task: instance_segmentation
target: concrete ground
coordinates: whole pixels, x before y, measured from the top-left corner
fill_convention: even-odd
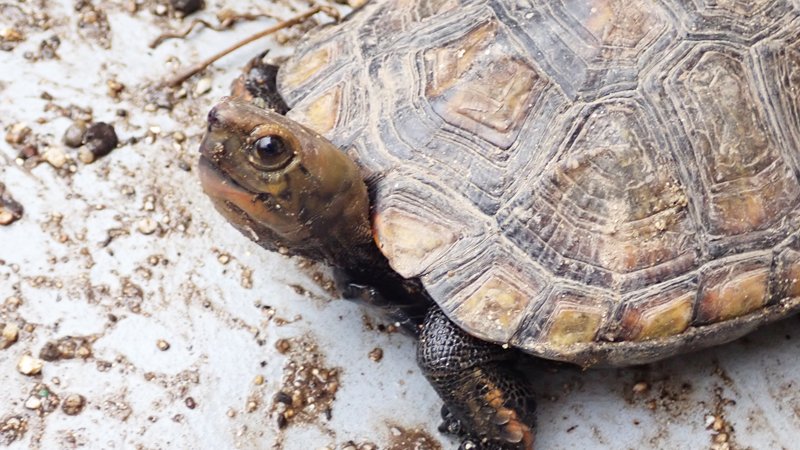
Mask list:
[[[268,45],[286,54],[300,32],[283,33],[284,47],[269,38],[221,61],[189,81],[173,101],[150,89],[174,72],[270,24],[270,18],[237,24],[231,32],[197,31],[184,40],[171,40],[152,51],[147,44],[162,32],[185,27],[189,20],[178,20],[164,2],[127,0],[100,2],[35,0],[0,3],[0,129],[0,182],[5,185],[6,212],[13,209],[12,198],[25,209],[20,220],[0,228],[0,445],[15,449],[89,448],[94,449],[456,449],[458,444],[437,432],[440,402],[414,365],[414,342],[375,315],[338,298],[328,287],[328,269],[263,251],[225,224],[202,193],[196,175],[197,144],[204,130],[204,114],[225,91],[240,66]],[[530,368],[540,396],[537,446],[542,449],[592,448],[603,449],[681,448],[800,449],[800,398],[796,376],[800,371],[798,319],[794,318],[724,347],[634,369],[584,371],[547,364]],[[68,127],[80,119],[113,123],[121,145],[89,165],[61,141]],[[222,8],[239,12],[269,11],[286,18],[307,7],[307,3],[241,1],[209,1],[199,16],[213,21]]]

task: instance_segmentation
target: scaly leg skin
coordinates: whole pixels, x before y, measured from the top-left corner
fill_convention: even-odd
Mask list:
[[[466,333],[450,321],[438,307],[433,307],[428,313],[420,335],[417,357],[420,368],[444,402],[443,414],[445,431],[460,433],[466,437],[460,449],[485,450],[533,450],[534,433],[533,428],[535,403],[527,382],[520,373],[514,370],[510,360],[517,354],[493,344],[482,341]]]

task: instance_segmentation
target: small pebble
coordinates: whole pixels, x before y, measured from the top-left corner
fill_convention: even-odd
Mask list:
[[[274,401],[278,403],[282,403],[286,405],[291,405],[292,403],[292,397],[286,393],[282,391],[280,391],[274,396]]]
[[[277,425],[279,429],[283,429],[284,428],[288,425],[288,421],[284,413],[282,413],[277,415]]]
[[[185,405],[190,409],[195,409],[195,408],[197,405],[195,401],[192,397],[187,397],[185,400]]]
[[[383,357],[383,350],[380,348],[374,348],[373,350],[369,352],[369,357],[372,361],[377,362],[381,361]]]
[[[0,182],[0,225],[8,225],[20,219],[25,211],[22,205],[12,198],[9,194],[5,192],[5,185]]]
[[[85,405],[86,401],[82,395],[76,394],[67,395],[62,404],[62,409],[65,414],[70,415],[76,415],[80,413],[83,409]]]
[[[5,28],[0,31],[0,40],[8,42],[19,42],[24,40],[24,36],[20,30],[13,28]]]
[[[17,364],[17,368],[20,373],[24,375],[35,375],[41,373],[44,364],[43,360],[33,357],[29,355],[23,355]]]
[[[6,134],[5,139],[9,144],[15,145],[22,144],[25,140],[31,134],[32,130],[28,127],[26,123],[22,122],[12,125]]]
[[[138,222],[137,226],[137,230],[141,233],[145,235],[149,235],[155,232],[158,227],[158,223],[153,219],[148,217],[143,219]]]
[[[63,150],[57,147],[49,147],[43,154],[43,159],[47,162],[52,166],[57,169],[61,168],[65,165],[67,161],[67,157]]]
[[[179,131],[175,131],[172,136],[174,141],[180,143],[185,141],[186,140],[186,136],[183,132]]]
[[[147,195],[144,200],[143,209],[146,211],[154,211],[155,209],[155,197],[152,195]]]
[[[198,81],[195,87],[195,95],[198,96],[202,95],[210,91],[211,87],[211,78],[205,77]]]
[[[30,396],[26,401],[24,405],[27,409],[35,410],[40,408],[41,406],[41,400],[35,396]]]
[[[34,157],[39,156],[38,147],[32,144],[24,145],[18,154],[18,158],[24,161]]]
[[[252,269],[243,267],[240,281],[240,285],[245,289],[252,289],[253,285],[252,277],[253,273]]]
[[[649,385],[645,382],[638,382],[633,386],[632,390],[634,394],[641,394],[649,390]]]
[[[76,120],[66,130],[62,138],[62,142],[69,147],[76,148],[80,147],[83,143],[84,136],[88,127],[85,121],[80,120]]]
[[[91,356],[91,350],[89,347],[81,345],[76,351],[76,355],[81,358],[85,359]]]
[[[290,342],[286,339],[279,339],[275,344],[275,348],[279,353],[284,354],[288,352],[291,347]]]
[[[164,351],[168,350],[170,348],[170,344],[166,341],[162,339],[159,339],[157,342],[157,348],[158,346],[159,350]]]
[[[83,145],[79,151],[79,157],[81,161],[87,164],[91,163],[97,159],[110,153],[118,144],[118,138],[113,126],[104,122],[97,122],[88,127],[83,137]]]
[[[263,376],[261,375],[257,375],[254,379],[254,384],[257,385],[261,385],[263,384],[265,380]]]
[[[9,347],[15,343],[18,339],[19,327],[15,323],[1,324],[0,322],[0,330],[3,330],[0,333],[0,349],[5,349]]]
[[[231,258],[230,259],[230,255],[223,253],[218,255],[218,262],[223,265],[225,265],[229,263]]]
[[[203,8],[204,4],[203,0],[170,0],[170,4],[174,10],[183,14],[187,15],[195,12],[202,8]]]
[[[120,93],[124,90],[125,86],[114,79],[111,79],[107,81],[108,94],[113,98],[118,98]]]

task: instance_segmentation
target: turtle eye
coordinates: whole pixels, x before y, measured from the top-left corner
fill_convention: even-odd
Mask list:
[[[274,170],[283,168],[293,159],[294,153],[290,150],[288,145],[281,137],[274,135],[268,135],[258,138],[252,145],[248,157],[249,161],[255,166],[260,169],[267,170]]]

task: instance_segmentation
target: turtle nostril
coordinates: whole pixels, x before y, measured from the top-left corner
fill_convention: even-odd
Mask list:
[[[211,129],[219,126],[221,122],[218,112],[218,105],[212,108],[209,112],[207,118],[208,126],[208,130],[211,131]]]

